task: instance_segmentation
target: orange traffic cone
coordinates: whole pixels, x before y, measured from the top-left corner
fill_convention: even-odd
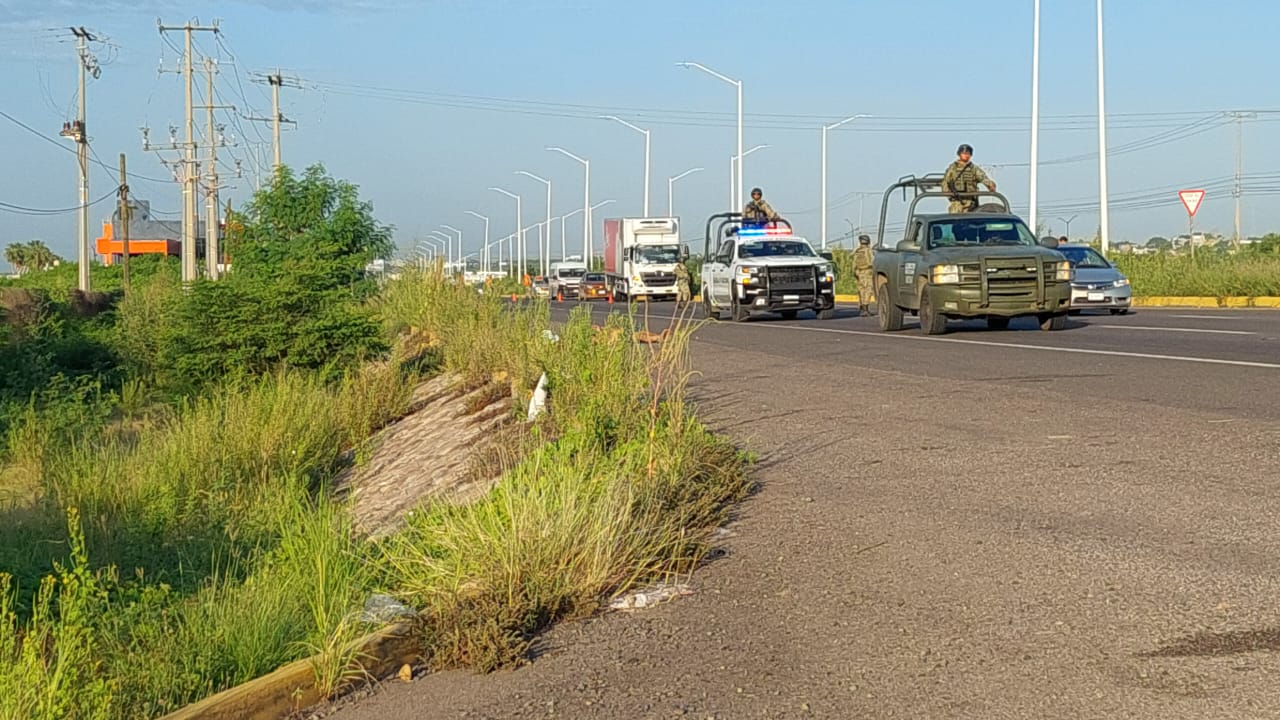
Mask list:
[[[610,291],[607,296],[607,301],[610,305],[614,304],[614,296],[613,292]]]
[[[557,291],[556,300],[558,302],[563,302],[564,300],[562,291]]]
[[[513,303],[517,302],[517,296],[514,292],[511,296],[511,300]]]

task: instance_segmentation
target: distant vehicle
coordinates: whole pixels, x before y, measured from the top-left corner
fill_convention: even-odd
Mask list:
[[[794,234],[789,222],[780,218],[773,222],[743,224],[741,213],[723,213],[708,219],[704,244],[704,263],[701,270],[701,295],[707,317],[717,320],[722,312],[736,321],[744,321],[757,311],[776,312],[786,319],[795,319],[800,310],[813,310],[819,319],[830,319],[835,314],[834,265],[830,253],[822,254],[815,252],[807,240]]]
[[[677,218],[615,218],[604,220],[605,243],[604,268],[610,289],[618,301],[632,298],[655,299],[674,299],[677,291],[675,272],[676,265],[687,257],[687,249],[681,245]]]
[[[884,194],[879,225],[880,242],[874,262],[879,325],[884,332],[902,330],[904,314],[918,315],[922,332],[929,335],[944,333],[948,319],[984,318],[991,329],[1006,329],[1013,317],[1036,316],[1043,331],[1063,330],[1070,305],[1072,270],[1070,262],[1056,249],[1038,241],[1022,220],[1011,212],[1007,198],[995,191],[974,193],[971,197],[992,197],[999,201],[980,205],[974,212],[927,214],[917,212],[920,201],[930,198],[946,200],[950,195],[941,191],[941,174],[922,177],[907,176],[890,186]],[[886,228],[890,197],[897,191],[912,192],[903,239],[893,244],[886,244]]]
[[[549,293],[552,297],[565,299],[576,298],[580,297],[582,277],[587,273],[587,266],[580,262],[558,262],[550,264],[549,279]]]
[[[592,299],[607,298],[610,293],[607,281],[607,276],[602,273],[591,272],[584,275],[582,279],[581,288],[581,297],[588,300]]]
[[[534,294],[539,297],[550,297],[549,282],[546,277],[536,277],[531,281]]]
[[[1128,313],[1132,300],[1132,293],[1129,280],[1109,261],[1092,247],[1082,244],[1066,244],[1056,247],[1073,265],[1075,272],[1071,285],[1071,314],[1077,314],[1086,309],[1106,309],[1116,315]]]

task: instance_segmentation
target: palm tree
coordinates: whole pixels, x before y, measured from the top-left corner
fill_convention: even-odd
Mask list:
[[[27,259],[27,264],[35,267],[41,270],[47,270],[55,266],[60,260],[58,256],[52,252],[42,240],[33,240],[27,244],[29,255]]]
[[[19,243],[10,243],[5,249],[5,259],[13,267],[15,274],[22,275],[28,269],[31,253],[29,245]]]

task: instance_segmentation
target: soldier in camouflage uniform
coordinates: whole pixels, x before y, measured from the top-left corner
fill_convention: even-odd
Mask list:
[[[690,273],[683,261],[676,264],[674,271],[677,285],[677,292],[676,301],[679,306],[683,306],[691,301]]]
[[[859,246],[853,255],[854,269],[859,297],[859,306],[861,315],[867,315],[874,314],[869,310],[874,291],[873,283],[874,279],[872,270],[873,266],[874,252],[870,245],[870,237],[864,234],[859,236]]]
[[[751,191],[752,200],[743,208],[743,220],[746,222],[757,222],[757,223],[777,220],[779,216],[773,209],[768,202],[763,199],[761,190],[758,186]]]
[[[958,159],[947,168],[941,184],[943,192],[950,195],[949,213],[971,212],[978,207],[977,197],[962,197],[960,193],[977,193],[979,184],[985,185],[991,191],[996,191],[996,185],[983,170],[971,162],[973,150],[972,145],[962,144],[957,151]]]

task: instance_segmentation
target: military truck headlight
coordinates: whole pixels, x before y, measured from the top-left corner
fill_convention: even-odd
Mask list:
[[[958,284],[960,280],[960,273],[959,266],[955,265],[939,265],[933,267],[931,273],[931,282],[935,284]]]
[[[1055,280],[1060,281],[1070,281],[1073,277],[1073,269],[1071,263],[1068,261],[1061,261],[1056,264]]]

